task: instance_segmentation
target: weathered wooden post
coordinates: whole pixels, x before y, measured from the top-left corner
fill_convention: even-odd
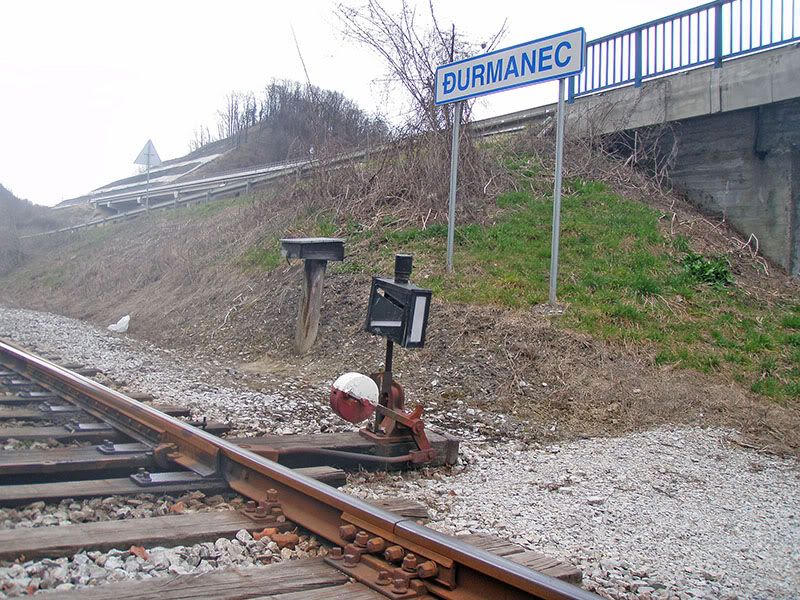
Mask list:
[[[340,261],[344,259],[343,240],[334,238],[294,238],[292,239],[281,239],[282,249],[282,257],[287,258],[299,258],[304,260],[304,275],[302,293],[299,305],[295,342],[295,350],[297,354],[302,355],[308,352],[315,341],[318,331],[324,278],[328,260]]]

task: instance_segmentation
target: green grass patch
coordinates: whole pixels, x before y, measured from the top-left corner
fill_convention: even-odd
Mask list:
[[[767,310],[737,288],[725,256],[704,256],[693,251],[686,237],[666,238],[659,225],[659,214],[643,204],[622,198],[604,184],[574,179],[566,182],[562,205],[558,300],[571,306],[555,323],[616,342],[646,344],[653,349],[655,365],[674,365],[707,373],[723,372],[746,387],[780,401],[797,398],[800,381],[800,303]],[[525,309],[548,300],[552,215],[552,200],[521,190],[504,193],[495,200],[503,212],[494,225],[460,224],[455,231],[454,273],[435,272],[424,282],[437,296],[455,301]],[[376,253],[382,269],[398,251],[415,253],[417,259],[444,263],[447,227],[439,225],[421,229],[394,230],[393,224],[376,238]],[[517,177],[524,176],[528,163],[523,158],[508,159],[505,164]]]
[[[268,272],[276,268],[281,262],[281,254],[277,237],[276,239],[264,240],[260,245],[248,249],[239,259],[239,263],[246,268],[253,269],[259,269]]]
[[[328,268],[332,274],[356,274],[367,273],[369,270],[367,266],[360,262],[351,260],[346,258],[344,262],[330,262]]]
[[[238,196],[207,201],[202,201],[196,204],[186,206],[182,206],[161,212],[162,218],[169,220],[179,220],[188,218],[197,219],[206,219],[218,214],[230,207],[247,204],[252,198],[243,194]]]
[[[531,199],[530,194],[523,191],[511,191],[497,197],[496,203],[499,208],[505,208],[518,206],[527,204]]]
[[[38,278],[38,282],[42,285],[54,290],[59,288],[65,283],[67,275],[65,266],[61,265],[57,265],[43,274]]]
[[[424,229],[412,229],[389,232],[389,236],[392,241],[398,244],[404,245],[412,242],[416,242],[433,239],[447,239],[447,226],[440,224],[434,224]]]
[[[101,245],[112,236],[115,230],[114,226],[110,225],[105,225],[105,226],[85,228],[81,233],[80,240],[89,246],[97,246]]]
[[[757,380],[750,386],[750,391],[772,397],[778,396],[781,389],[785,386],[782,386],[780,381],[775,377],[769,376]]]
[[[784,328],[793,329],[800,329],[800,315],[796,314],[791,314],[783,318],[781,323]]]
[[[315,230],[315,237],[334,237],[339,230],[339,227],[329,215],[323,213],[317,216]]]

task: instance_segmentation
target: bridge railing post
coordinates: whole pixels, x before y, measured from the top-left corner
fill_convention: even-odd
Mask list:
[[[570,76],[568,79],[568,94],[567,101],[570,105],[574,102],[575,96],[575,76]]]
[[[720,68],[722,65],[722,54],[723,50],[722,37],[722,12],[723,2],[719,2],[714,8],[715,16],[714,31],[715,41],[714,68]]]
[[[637,29],[635,33],[635,78],[634,83],[635,87],[641,87],[642,83],[643,63],[642,40],[642,29]]]

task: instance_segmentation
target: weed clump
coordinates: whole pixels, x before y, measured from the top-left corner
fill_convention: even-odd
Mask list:
[[[733,279],[730,272],[728,259],[723,255],[708,258],[689,249],[687,249],[684,257],[682,258],[681,263],[689,274],[696,280],[701,283],[706,283],[715,286],[726,286],[733,283]]]

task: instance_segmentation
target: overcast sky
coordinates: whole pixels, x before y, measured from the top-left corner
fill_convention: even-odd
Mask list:
[[[321,0],[259,1],[232,0],[209,2],[202,0],[69,1],[3,0],[0,4],[0,182],[16,195],[39,204],[52,205],[136,172],[133,162],[148,139],[152,139],[162,161],[184,155],[200,124],[216,130],[215,112],[224,106],[225,95],[233,90],[259,92],[272,78],[305,80],[292,33],[293,27],[313,84],[340,92],[368,111],[387,110],[375,80],[383,74],[382,65],[364,49],[342,39],[333,10],[335,3]],[[464,0],[433,0],[440,25],[455,27],[475,39],[484,39],[508,19],[508,33],[501,46],[509,46],[573,28],[585,27],[588,40],[703,3],[697,0],[569,0],[546,2],[539,0],[493,0],[487,3]],[[556,101],[556,87],[546,84],[491,95],[476,110],[477,119]],[[385,7],[397,7],[398,0],[385,0]],[[427,2],[422,0],[419,12],[427,13]]]

